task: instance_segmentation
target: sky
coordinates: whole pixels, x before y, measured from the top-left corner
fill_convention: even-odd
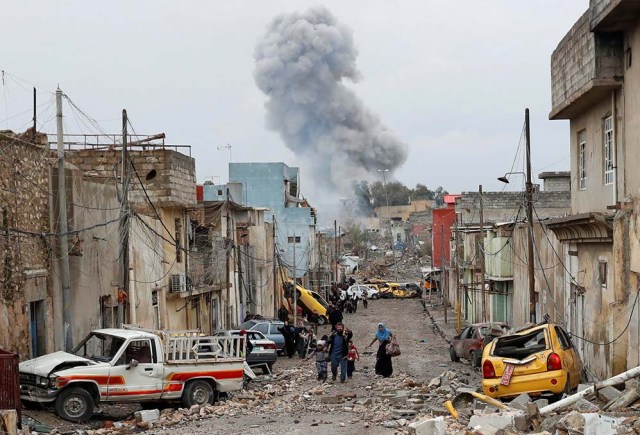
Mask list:
[[[442,186],[450,192],[476,191],[481,183],[486,192],[505,188],[496,178],[508,171],[523,171],[521,152],[513,165],[522,137],[525,106],[531,110],[532,172],[569,170],[569,122],[547,120],[551,108],[550,85],[550,56],[555,47],[588,6],[588,0],[433,0],[310,1],[298,0],[210,1],[116,0],[107,1],[14,1],[4,6],[0,54],[0,67],[4,72],[0,97],[0,129],[25,130],[31,123],[32,85],[38,86],[38,114],[40,131],[55,132],[52,91],[58,86],[95,124],[65,105],[65,133],[121,132],[121,110],[125,107],[137,134],[166,133],[167,143],[191,145],[198,181],[227,182],[227,162],[278,161],[301,167],[301,190],[313,203],[315,182],[304,175],[314,172],[284,144],[278,133],[265,127],[265,95],[257,88],[254,77],[256,46],[274,17],[320,5],[330,10],[341,24],[351,28],[358,53],[357,64],[361,79],[347,85],[408,149],[408,159],[392,176],[410,187],[420,183],[432,188]],[[508,189],[521,189],[517,174]]]

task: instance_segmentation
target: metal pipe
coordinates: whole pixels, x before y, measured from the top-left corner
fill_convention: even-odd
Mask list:
[[[58,177],[59,221],[58,226],[60,254],[60,272],[62,291],[63,311],[64,346],[66,351],[70,351],[73,347],[72,328],[73,320],[71,302],[70,273],[69,261],[67,203],[66,196],[66,182],[63,131],[62,100],[62,91],[58,88],[56,92],[57,143],[58,165]]]
[[[537,322],[536,310],[537,302],[537,296],[535,290],[534,260],[533,247],[534,242],[533,225],[533,191],[533,187],[531,177],[530,133],[529,109],[525,108],[525,126],[526,148],[526,209],[528,225],[528,244],[527,248],[528,256],[527,260],[528,272],[529,298],[529,308],[530,320],[533,324]]]

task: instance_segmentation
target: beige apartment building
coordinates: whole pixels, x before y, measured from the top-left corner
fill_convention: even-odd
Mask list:
[[[551,58],[552,104],[550,120],[570,120],[571,192],[571,216],[552,220],[548,226],[562,243],[562,256],[565,269],[565,285],[568,290],[563,301],[555,301],[557,305],[564,306],[564,321],[571,332],[587,369],[597,377],[604,378],[640,364],[639,321],[637,299],[640,268],[639,226],[640,157],[640,4],[637,0],[591,0],[589,7],[559,43]]]

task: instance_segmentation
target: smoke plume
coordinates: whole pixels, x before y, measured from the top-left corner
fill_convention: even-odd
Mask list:
[[[316,175],[329,182],[330,186],[351,188],[350,180],[368,179],[379,169],[394,170],[406,160],[406,146],[382,126],[378,117],[366,108],[354,92],[345,86],[343,80],[357,81],[359,74],[356,66],[357,50],[354,45],[352,30],[341,24],[325,7],[311,9],[305,13],[292,13],[279,16],[269,25],[265,36],[258,44],[255,51],[256,67],[254,75],[257,85],[269,98],[266,104],[268,128],[278,132],[288,148],[311,163]]]

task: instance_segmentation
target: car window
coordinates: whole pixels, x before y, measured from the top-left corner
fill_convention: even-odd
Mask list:
[[[325,308],[325,309],[328,308],[328,305],[320,295],[315,292],[310,292],[311,294],[317,302]]]
[[[271,334],[280,334],[280,331],[277,329],[279,328],[283,325],[281,324],[273,324],[270,326]]]
[[[260,324],[258,324],[252,329],[263,333],[268,333],[269,325],[270,324],[264,323]]]
[[[115,365],[125,365],[129,364],[131,360],[135,360],[141,363],[151,363],[152,361],[151,344],[150,340],[135,340],[130,342],[125,351],[120,357]]]
[[[461,339],[467,339],[471,330],[471,328],[470,327],[466,327],[462,332],[460,336]]]
[[[563,349],[568,349],[572,347],[573,347],[572,343],[568,335],[561,327],[557,326],[555,326],[555,330],[559,340]]]

